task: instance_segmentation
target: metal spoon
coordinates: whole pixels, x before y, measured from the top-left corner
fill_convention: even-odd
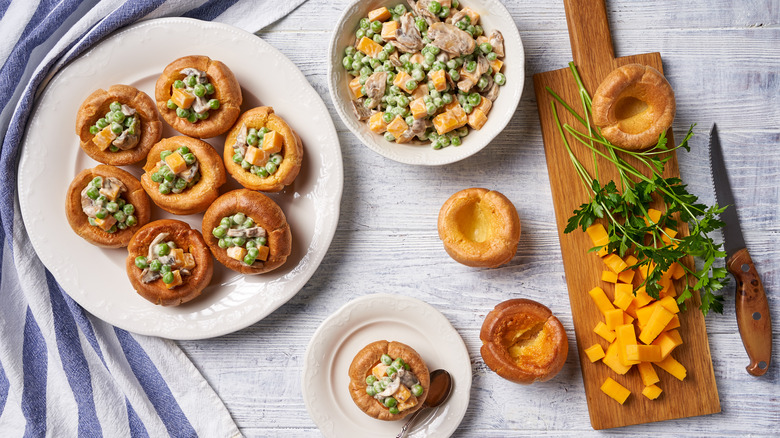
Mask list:
[[[427,408],[436,407],[444,403],[449,397],[452,391],[452,377],[445,369],[437,369],[430,373],[430,384],[428,396],[420,409],[412,415],[410,419],[405,424],[396,438],[400,438],[404,437],[408,429],[422,411]]]

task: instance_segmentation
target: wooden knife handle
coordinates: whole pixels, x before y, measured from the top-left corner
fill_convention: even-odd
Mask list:
[[[749,373],[755,376],[760,376],[765,374],[769,367],[771,359],[772,343],[771,320],[767,298],[760,278],[747,249],[741,249],[727,260],[727,270],[732,273],[737,283],[735,303],[737,323],[743,343],[751,363],[746,368]]]

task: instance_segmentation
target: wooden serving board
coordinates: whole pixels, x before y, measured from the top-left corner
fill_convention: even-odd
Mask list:
[[[582,115],[582,108],[574,79],[568,67],[559,70],[535,74],[533,78],[537,100],[559,236],[570,300],[581,367],[592,428],[601,429],[721,412],[704,319],[698,308],[700,303],[698,295],[688,301],[688,310],[680,314],[680,332],[684,343],[671,354],[687,368],[687,378],[682,382],[655,366],[663,392],[658,399],[651,401],[641,394],[643,384],[635,366],[625,375],[618,375],[600,361],[591,364],[583,350],[598,342],[606,349],[606,341],[591,331],[603,318],[587,292],[598,285],[613,299],[614,287],[600,280],[601,272],[607,268],[596,254],[588,251],[592,244],[587,234],[579,230],[564,235],[567,221],[577,207],[588,200],[588,194],[575,171],[554,120],[551,105],[552,97],[544,88],[548,86]],[[651,53],[615,58],[607,18],[604,0],[564,0],[574,61],[591,97],[604,77],[615,68],[630,63],[649,64],[663,73],[660,53]],[[632,392],[623,406],[600,391],[600,386],[610,376]],[[593,176],[592,156],[588,148],[569,136],[569,144],[577,157]],[[617,182],[619,177],[613,165],[605,160],[600,160],[598,166],[602,184],[611,179]],[[583,127],[559,104],[557,110],[562,124],[567,123],[579,130]],[[665,177],[679,176],[677,155],[673,153],[665,168]],[[679,235],[688,235],[687,227],[681,223]],[[669,145],[673,144],[673,135],[668,130]],[[690,267],[693,262],[690,258],[684,262]]]

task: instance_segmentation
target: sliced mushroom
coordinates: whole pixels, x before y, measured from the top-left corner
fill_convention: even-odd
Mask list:
[[[148,259],[149,261],[157,259],[158,257],[157,253],[154,250],[155,246],[166,238],[168,237],[169,233],[159,233],[153,240],[149,245],[148,254]]]
[[[400,17],[400,28],[395,30],[395,36],[396,40],[394,44],[401,51],[408,53],[414,53],[421,50],[423,46],[422,38],[419,29],[416,27],[414,18],[411,13],[406,13]]]
[[[396,372],[395,378],[386,386],[385,390],[375,395],[383,397],[388,397],[392,395],[399,389],[401,382],[400,378]]]
[[[498,95],[500,86],[497,83],[493,82],[492,86],[484,93],[483,94],[485,98],[492,102],[495,101]]]
[[[125,104],[122,104],[121,107],[121,112],[126,116],[131,116],[135,114],[136,112],[134,109]]]
[[[404,64],[400,62],[400,57],[398,53],[398,51],[393,51],[393,52],[388,58],[394,67],[400,67]]]
[[[351,102],[354,112],[358,120],[361,121],[367,120],[371,115],[371,110],[370,110],[364,106],[364,101],[366,101],[362,98]]]
[[[195,75],[198,83],[203,84],[208,83],[206,72],[196,69],[197,68],[188,67],[180,71],[180,74],[187,76],[191,75]]]
[[[423,135],[428,127],[430,122],[424,118],[416,119],[414,122],[397,140],[398,143],[405,143],[411,141],[415,136],[419,136]]]
[[[384,95],[388,76],[387,72],[382,71],[378,72],[374,72],[367,80],[365,84],[367,97],[370,99],[370,104],[369,109],[372,109],[379,105],[381,99]]]
[[[461,79],[457,84],[459,89],[465,92],[467,92],[478,83],[479,79],[490,69],[489,63],[483,55],[479,55],[476,61],[476,66],[474,72],[469,72],[465,68],[462,70]]]
[[[432,0],[420,0],[416,1],[412,0],[408,0],[409,5],[416,14],[424,19],[429,26],[440,21],[439,17],[432,13],[428,8]]]
[[[493,52],[499,57],[505,57],[504,46],[504,40],[503,36],[499,30],[493,30],[488,38],[488,42],[491,44]]]
[[[158,279],[162,277],[161,273],[158,271],[153,271],[148,268],[146,268],[142,271],[141,276],[141,281],[144,283],[149,283]]]
[[[481,76],[487,80],[486,85],[483,87],[479,87],[477,88],[480,93],[490,90],[494,83],[493,77],[489,74],[488,74]]]
[[[81,201],[82,209],[88,217],[95,217],[102,207],[94,203],[94,201],[86,194],[90,187],[88,186],[82,190],[81,195]]]
[[[202,114],[210,109],[206,97],[196,96],[192,104],[192,108],[197,114]]]
[[[409,372],[402,368],[398,370],[398,376],[402,384],[408,388],[410,388],[415,385],[420,383],[419,381],[413,373]]]
[[[251,238],[262,237],[266,237],[266,231],[264,228],[260,227],[253,227],[245,230],[246,234],[246,236]]]
[[[198,172],[199,168],[199,164],[197,161],[194,163],[185,170],[178,175],[179,176],[189,183],[190,182],[194,179]]]
[[[459,11],[447,18],[446,23],[450,24],[455,25],[465,17],[468,15],[462,10],[459,10]]]
[[[439,22],[431,25],[428,30],[427,36],[432,40],[431,44],[448,53],[454,56],[458,56],[470,54],[476,49],[476,41],[466,32],[459,29],[455,25]]]
[[[436,56],[436,60],[446,64],[451,58],[451,56],[446,52],[442,51]]]

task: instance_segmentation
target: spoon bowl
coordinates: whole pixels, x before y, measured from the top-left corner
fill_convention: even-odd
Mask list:
[[[430,380],[429,393],[421,408],[411,416],[405,424],[396,438],[401,438],[405,436],[409,427],[413,424],[416,419],[425,409],[439,406],[447,400],[451,394],[453,386],[453,379],[449,372],[443,369],[437,369],[430,373]]]

